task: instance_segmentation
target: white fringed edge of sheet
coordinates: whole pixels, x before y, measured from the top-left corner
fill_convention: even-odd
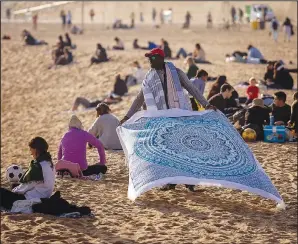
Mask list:
[[[169,177],[157,180],[149,183],[141,188],[136,192],[131,181],[131,179],[129,176],[128,198],[133,201],[137,198],[142,194],[146,192],[155,187],[160,187],[169,183],[182,184],[187,184],[209,186],[223,187],[242,190],[259,195],[263,197],[277,202],[277,208],[281,210],[285,210],[286,206],[283,200],[265,191],[255,188],[250,187],[240,184],[222,180],[202,179],[195,178],[191,177],[180,176],[176,177]],[[133,123],[139,119],[145,117],[177,117],[202,115],[213,111],[214,110],[196,111],[191,111],[179,109],[174,108],[174,109],[163,110],[151,111],[146,110],[138,112],[123,124],[129,124]],[[126,156],[125,158],[126,164],[128,167],[129,156],[128,152],[125,146],[125,144],[120,135],[120,130],[126,128],[119,126],[116,130],[117,133],[124,152]],[[264,170],[261,166],[257,159],[255,158],[258,168],[266,174]]]
[[[285,210],[286,206],[283,200],[265,191],[255,188],[250,187],[240,184],[222,180],[203,179],[199,179],[191,177],[179,176],[174,177],[169,177],[161,179],[151,182],[146,185],[142,187],[137,191],[134,188],[130,177],[129,182],[128,193],[128,197],[132,202],[142,194],[150,190],[155,187],[160,187],[170,183],[173,184],[183,184],[198,185],[207,186],[224,187],[228,188],[241,190],[256,194],[269,199],[277,202],[277,208]]]

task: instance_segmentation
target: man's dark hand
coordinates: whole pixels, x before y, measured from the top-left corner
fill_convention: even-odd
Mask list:
[[[212,110],[217,111],[217,108],[214,106],[210,104],[206,106],[205,109],[208,110]]]

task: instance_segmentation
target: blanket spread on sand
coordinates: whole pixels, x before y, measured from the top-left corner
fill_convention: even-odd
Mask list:
[[[126,158],[129,170],[129,179],[128,198],[134,200],[143,193],[155,187],[159,187],[169,183],[178,184],[184,184],[220,186],[249,191],[282,204],[283,200],[267,175],[247,145],[225,116],[221,113],[209,110],[199,112],[176,109],[168,109],[170,110],[144,111],[139,112],[121,126],[117,130]]]

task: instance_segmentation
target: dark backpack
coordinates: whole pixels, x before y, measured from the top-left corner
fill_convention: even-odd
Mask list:
[[[273,30],[277,30],[278,29],[278,25],[276,21],[275,20],[272,24],[272,26]]]

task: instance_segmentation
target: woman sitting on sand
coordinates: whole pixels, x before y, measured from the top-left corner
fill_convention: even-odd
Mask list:
[[[90,66],[95,63],[96,64],[103,62],[107,62],[108,61],[107,52],[106,54],[106,49],[102,47],[103,46],[99,43],[98,42],[97,47],[95,54],[91,59],[91,61]]]
[[[23,30],[22,35],[23,40],[24,40],[26,45],[48,45],[48,43],[42,40],[38,40],[33,37],[29,31],[25,30]]]
[[[65,33],[65,37],[66,41],[65,42],[65,46],[71,48],[71,49],[75,49],[76,47],[76,45],[71,43],[73,42],[72,41],[68,33]]]
[[[122,78],[121,80],[121,76],[119,74],[116,76],[116,80],[114,84],[114,89],[110,95],[110,96],[114,98],[116,97],[120,97],[125,95],[126,93],[127,95],[128,89],[126,83]]]
[[[55,65],[67,65],[73,62],[73,56],[69,49],[66,46],[63,51],[63,55],[59,57],[55,63]]]
[[[142,83],[145,77],[146,73],[147,72],[143,69],[142,68],[138,61],[134,61],[132,64],[133,67],[132,74],[126,76],[125,80],[127,87]]]
[[[180,48],[178,52],[177,53],[176,57],[177,59],[181,56],[183,56],[185,59],[187,56],[191,56],[193,59],[195,63],[203,63],[210,64],[210,62],[208,61],[206,61],[205,52],[202,48],[200,44],[198,43],[197,43],[193,52],[194,53],[187,53],[184,48]]]
[[[55,173],[50,153],[48,151],[48,144],[43,138],[39,137],[34,137],[29,143],[29,148],[34,160],[31,161],[29,168],[25,173],[20,180],[20,185],[16,187],[11,191],[1,188],[1,207],[11,210],[14,202],[18,200],[29,200],[35,198],[49,198],[52,194],[54,189],[55,179]]]
[[[104,148],[101,142],[95,137],[89,133],[83,130],[81,122],[76,115],[72,115],[69,124],[69,130],[64,135],[61,140],[58,153],[58,160],[64,160],[70,162],[79,164],[81,170],[84,176],[87,176],[95,174],[101,174],[99,173],[105,174],[107,170],[106,163],[106,158]],[[86,159],[86,148],[88,142],[93,146],[97,148],[99,156],[99,160],[98,164],[93,165],[89,166]]]
[[[104,103],[100,103],[96,108],[97,113],[97,117],[98,117],[88,131],[91,134],[99,139],[106,149],[120,150],[122,149],[118,136],[116,132],[116,129],[119,125],[119,120],[112,114],[110,109],[108,105]]]
[[[116,43],[117,44],[113,46],[113,50],[124,50],[124,45],[122,41],[117,37],[114,38],[114,39]]]
[[[284,66],[283,62],[279,61],[274,64],[273,77],[272,83],[266,83],[268,88],[283,89],[293,89],[294,81],[290,73],[290,72],[297,73],[297,69],[286,69]]]
[[[161,40],[161,44],[160,48],[164,51],[165,57],[165,58],[170,59],[172,58],[172,52],[169,46],[169,44],[166,40],[162,39]]]

